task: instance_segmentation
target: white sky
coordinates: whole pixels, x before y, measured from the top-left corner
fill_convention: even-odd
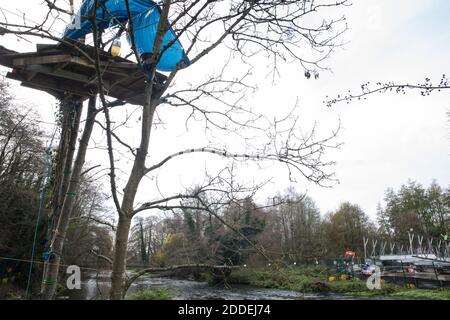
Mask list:
[[[346,12],[350,30],[344,37],[349,41],[343,49],[339,49],[327,63],[333,73],[322,72],[319,80],[306,80],[301,70],[293,65],[280,65],[280,76],[273,85],[271,79],[257,78],[259,90],[247,99],[250,106],[260,112],[267,114],[282,114],[290,110],[298,99],[302,121],[307,129],[316,121],[324,134],[336,127],[340,118],[343,128],[338,139],[344,143],[341,150],[331,152],[327,157],[337,161],[334,171],[341,183],[329,189],[320,188],[300,179],[294,187],[299,191],[306,191],[317,203],[323,213],[336,209],[341,202],[346,201],[359,204],[368,214],[374,217],[377,203],[382,201],[385,189],[389,187],[397,188],[410,178],[428,186],[434,178],[443,186],[448,186],[450,181],[450,124],[446,115],[450,108],[450,92],[435,93],[428,97],[422,97],[418,91],[404,96],[392,94],[376,95],[363,102],[355,101],[348,105],[344,103],[328,108],[322,102],[327,95],[333,97],[350,89],[356,92],[362,83],[382,81],[419,82],[428,77],[438,83],[443,73],[450,75],[450,24],[448,17],[450,2],[443,0],[424,1],[420,0],[365,0],[355,2]],[[185,114],[171,109],[161,110],[161,116],[166,123],[165,130],[158,128],[152,138],[151,155],[159,159],[172,152],[201,145],[203,134],[200,126],[193,125],[187,134],[183,126]],[[209,156],[185,156],[173,162],[159,172],[159,187],[165,195],[179,192],[184,187],[189,187],[202,176],[206,167],[213,171],[228,163]],[[274,178],[271,184],[264,189],[259,197],[263,199],[285,189],[290,185],[285,168],[277,165],[265,166],[259,170],[249,164],[238,172],[247,181]],[[13,84],[13,88],[20,100],[35,105],[44,121],[53,122],[55,100],[49,95]],[[37,15],[42,14],[46,8],[39,5],[41,1],[18,1],[0,0],[0,7],[16,12],[22,11]],[[178,84],[195,79],[211,70],[214,63],[214,55],[203,62],[179,75]],[[32,43],[7,37],[0,37],[0,45],[19,51],[33,51],[35,42],[42,43],[42,39],[32,39]],[[146,178],[141,187],[138,199],[142,201],[150,200],[155,191],[154,182]],[[103,151],[91,151],[88,161],[93,164],[106,163],[106,156]],[[256,66],[256,75],[266,74],[268,70],[265,63]],[[138,144],[132,131],[127,131],[126,138],[133,145]],[[94,140],[100,143],[104,142],[101,131],[96,130]],[[132,164],[123,158],[119,166],[125,170]],[[230,136],[224,134],[218,138],[230,146]],[[129,108],[123,108],[119,115],[114,111],[117,120],[121,119]],[[3,74],[8,70],[1,69]]]

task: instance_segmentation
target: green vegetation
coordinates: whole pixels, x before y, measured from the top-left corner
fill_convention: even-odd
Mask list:
[[[450,290],[446,289],[438,289],[434,290],[428,289],[405,289],[391,294],[391,296],[396,297],[407,297],[428,300],[450,300]]]
[[[231,284],[244,284],[261,287],[291,290],[301,292],[324,292],[337,293],[361,297],[372,297],[381,296],[403,298],[427,299],[450,300],[450,290],[444,289],[408,289],[398,285],[387,283],[382,280],[382,290],[369,290],[366,285],[365,281],[360,279],[346,280],[335,279],[334,281],[329,281],[327,269],[323,267],[306,267],[304,268],[296,267],[278,269],[274,268],[270,269],[249,269],[233,271],[228,282]]]
[[[127,297],[128,300],[170,300],[173,298],[173,294],[169,289],[161,288],[159,289],[148,289],[140,291],[133,293],[128,296]]]
[[[313,284],[317,284],[327,278],[327,273],[325,268],[316,267],[314,268],[288,268],[278,269],[274,268],[270,269],[242,269],[233,271],[228,281],[230,283],[235,283],[246,284],[260,287],[271,288],[284,289],[303,292],[304,291],[312,291]]]

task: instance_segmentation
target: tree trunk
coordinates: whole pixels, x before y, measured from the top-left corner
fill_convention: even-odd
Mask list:
[[[127,251],[128,237],[131,225],[131,218],[123,216],[120,216],[116,231],[115,245],[115,249],[114,253],[112,271],[112,281],[110,295],[111,300],[120,300],[125,295],[124,290],[124,274],[126,270],[126,261]]]
[[[51,247],[54,240],[54,231],[57,227],[55,223],[59,218],[63,203],[66,191],[66,187],[70,178],[70,174],[66,174],[71,170],[74,152],[74,148],[70,148],[76,141],[78,134],[82,105],[79,103],[67,100],[63,100],[60,102],[62,114],[62,129],[56,161],[56,170],[54,175],[55,185],[53,190],[52,211],[49,223],[49,232],[47,236],[50,242],[49,253],[52,251]],[[41,286],[41,292],[45,297],[44,293],[49,282],[45,281],[44,280],[49,278],[49,271],[51,257],[49,256],[43,267],[43,279]]]
[[[124,190],[119,216],[119,221],[116,233],[114,259],[111,281],[110,299],[115,300],[121,299],[126,293],[124,290],[124,275],[126,267],[126,261],[128,237],[132,218],[134,214],[134,202],[139,184],[145,174],[145,163],[149,147],[150,137],[154,114],[157,106],[156,102],[152,100],[153,83],[151,81],[146,88],[146,93],[147,101],[143,108],[140,146],[137,150],[132,170]]]
[[[69,223],[75,202],[80,183],[81,173],[84,163],[89,142],[95,121],[96,110],[95,105],[95,97],[90,97],[88,111],[84,129],[74,165],[69,180],[57,226],[52,238],[52,245],[50,250],[54,253],[51,258],[47,263],[43,280],[43,285],[42,298],[48,300],[53,299],[56,291],[60,262]],[[79,111],[81,114],[82,103],[79,103]],[[65,167],[70,169],[72,167],[66,163]],[[69,148],[75,148],[75,144]]]

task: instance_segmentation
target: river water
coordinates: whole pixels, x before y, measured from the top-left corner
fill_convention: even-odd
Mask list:
[[[344,295],[330,294],[300,293],[286,290],[259,288],[245,285],[232,285],[230,289],[222,286],[212,286],[205,282],[194,281],[169,278],[150,277],[145,275],[136,280],[129,290],[128,294],[145,289],[152,288],[166,288],[171,290],[174,295],[174,300],[258,300],[298,300],[302,299],[311,300],[322,300],[326,299],[339,300],[347,300],[356,298]],[[65,299],[76,300],[85,300],[108,299],[110,283],[110,272],[95,274],[88,274],[82,279],[81,290],[68,290],[64,293]],[[378,298],[383,299],[383,297]]]

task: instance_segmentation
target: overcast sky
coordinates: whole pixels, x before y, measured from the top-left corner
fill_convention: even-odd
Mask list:
[[[340,183],[329,189],[320,188],[301,179],[294,186],[300,192],[307,192],[316,202],[323,213],[336,209],[341,202],[348,201],[358,204],[374,218],[377,203],[382,201],[385,189],[389,187],[398,188],[411,179],[428,186],[434,178],[443,186],[450,186],[450,124],[446,114],[450,109],[450,92],[433,93],[430,97],[421,97],[420,92],[412,92],[407,95],[386,94],[373,96],[363,102],[342,103],[328,108],[322,103],[326,96],[335,96],[350,89],[356,92],[362,83],[382,81],[419,82],[428,77],[438,83],[443,73],[450,75],[450,2],[445,0],[366,0],[354,2],[353,6],[345,10],[350,30],[345,36],[347,43],[344,48],[338,49],[327,63],[333,72],[321,72],[319,80],[306,80],[299,68],[288,65],[280,65],[280,77],[273,82],[271,78],[261,77],[257,79],[259,90],[247,99],[252,108],[266,114],[283,114],[292,108],[297,99],[302,122],[306,129],[316,122],[324,134],[336,127],[340,118],[343,128],[338,139],[344,143],[340,150],[329,153],[328,158],[338,161],[334,169]],[[189,156],[171,163],[159,173],[159,189],[166,195],[192,185],[203,173],[205,168],[216,169],[228,163],[209,156]],[[167,126],[155,131],[152,140],[151,155],[159,159],[174,151],[199,145],[192,145],[192,141],[201,141],[202,130],[193,126],[188,133],[183,126],[184,117],[172,110],[160,114]],[[259,168],[245,167],[239,172],[245,180],[261,180],[274,176],[271,183],[261,192],[259,199],[263,199],[277,191],[282,191],[291,185],[284,168],[276,165]],[[13,89],[21,100],[34,105],[39,111],[44,121],[52,122],[56,101],[49,95],[13,84]],[[0,7],[16,12],[23,11],[38,15],[45,11],[45,7],[37,5],[42,1],[18,1],[0,0]],[[34,43],[7,37],[0,37],[0,45],[20,51],[33,51],[35,43],[43,41],[34,39]],[[189,78],[210,71],[213,60],[207,61],[181,75]],[[138,199],[145,201],[154,190],[153,181],[145,180]],[[88,160],[95,165],[106,160],[104,152],[93,151]],[[268,73],[265,64],[255,66],[260,75]],[[102,143],[102,132],[97,130],[94,136],[95,142]],[[125,169],[131,164],[122,158],[121,166]],[[134,135],[129,133],[128,141],[135,144]],[[123,113],[134,108],[123,108]],[[8,70],[2,68],[2,75]],[[224,141],[229,137],[221,136]]]

